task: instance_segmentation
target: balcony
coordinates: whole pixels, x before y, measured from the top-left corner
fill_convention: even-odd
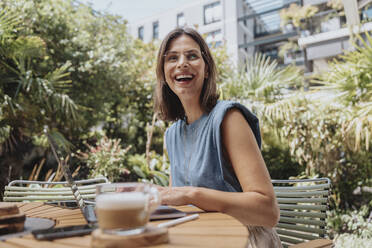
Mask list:
[[[350,48],[349,40],[350,36],[350,29],[346,23],[346,18],[343,16],[339,16],[332,10],[325,13],[325,12],[318,14],[310,20],[309,30],[310,36],[299,38],[298,43],[301,48],[306,49],[308,60],[313,60],[333,57],[342,53]],[[372,30],[372,7],[367,9],[362,9],[359,14],[360,19],[362,24],[355,26],[352,32],[355,33],[361,33]]]
[[[326,3],[329,1],[327,0],[304,0],[303,3],[305,5],[317,5],[321,4]]]
[[[344,50],[349,48],[350,28],[342,28],[342,29],[321,33],[305,37],[300,38],[298,41],[299,46],[306,49],[308,58],[309,60],[318,59],[334,56],[341,54]],[[372,30],[372,22],[364,24],[360,27],[355,27],[353,30],[354,33],[361,33]]]

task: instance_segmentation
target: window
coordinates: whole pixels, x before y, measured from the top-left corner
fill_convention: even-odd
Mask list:
[[[178,15],[177,13],[177,27],[182,27],[186,25],[186,21],[183,13],[179,13]]]
[[[362,11],[362,20],[368,20],[368,21],[372,19],[372,5],[367,8],[364,8]]]
[[[159,37],[159,22],[157,21],[153,23],[153,39],[158,39]]]
[[[206,39],[206,41],[209,47],[217,47],[221,45],[222,45],[222,34],[221,30],[217,30],[212,32],[211,32],[207,34]]]
[[[142,40],[144,39],[144,27],[142,26],[141,25],[138,29],[138,38]]]
[[[245,17],[247,15],[247,10],[246,6],[243,6],[243,16]],[[247,27],[247,20],[248,19],[244,18],[243,22],[245,27],[246,25]]]
[[[259,52],[260,52],[266,56],[270,57],[272,59],[278,59],[279,55],[278,54],[279,52],[278,47],[261,47]]]
[[[221,20],[222,14],[222,7],[219,1],[214,3],[210,4],[204,6],[204,25],[216,22]]]

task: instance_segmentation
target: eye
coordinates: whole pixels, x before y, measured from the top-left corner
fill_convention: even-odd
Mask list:
[[[176,54],[166,54],[165,57],[165,62],[174,62],[178,61],[178,55]]]
[[[199,58],[198,54],[194,53],[190,53],[187,55],[187,59],[190,60],[195,60]]]

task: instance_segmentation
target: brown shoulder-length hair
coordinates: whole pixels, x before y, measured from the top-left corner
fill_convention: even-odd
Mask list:
[[[155,90],[155,111],[159,113],[159,117],[164,120],[173,121],[186,118],[184,109],[178,97],[170,88],[165,80],[164,65],[164,55],[168,50],[171,42],[182,35],[187,35],[193,39],[200,47],[201,53],[207,69],[208,78],[204,79],[203,87],[200,96],[200,102],[202,109],[205,113],[209,113],[216,104],[219,96],[217,92],[216,81],[217,72],[214,60],[208,46],[200,34],[196,30],[186,27],[184,28],[177,28],[168,33],[162,42],[158,52],[156,72],[157,80],[157,84]]]

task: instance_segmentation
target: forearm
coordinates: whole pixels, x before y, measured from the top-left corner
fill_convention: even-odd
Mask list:
[[[206,211],[216,211],[225,213],[234,217],[246,225],[261,226],[272,227],[276,225],[279,217],[279,210],[275,198],[256,192],[224,192],[211,189],[196,187],[191,187],[186,195],[188,202]]]

